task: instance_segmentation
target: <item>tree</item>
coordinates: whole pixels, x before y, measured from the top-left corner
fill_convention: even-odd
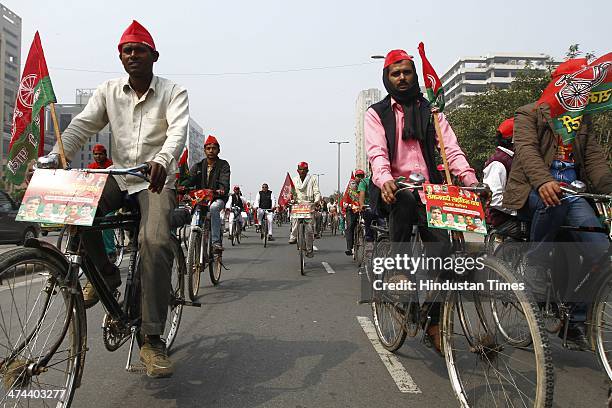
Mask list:
[[[467,98],[466,105],[458,108],[448,114],[449,120],[453,127],[463,151],[465,152],[472,167],[480,174],[487,159],[495,149],[495,137],[496,129],[502,121],[512,116],[519,107],[537,100],[550,81],[550,74],[549,70],[534,69],[529,67],[518,73],[516,79],[508,89],[492,89],[484,93]]]

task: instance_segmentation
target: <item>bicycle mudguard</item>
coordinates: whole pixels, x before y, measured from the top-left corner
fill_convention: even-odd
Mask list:
[[[39,249],[43,251],[52,258],[57,261],[67,269],[69,265],[67,260],[65,256],[56,246],[44,241],[40,240],[36,238],[31,238],[24,243],[24,247],[31,248]]]

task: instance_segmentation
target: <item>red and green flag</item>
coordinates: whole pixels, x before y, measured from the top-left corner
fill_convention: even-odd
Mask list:
[[[179,172],[176,177],[180,180],[182,180],[189,176],[188,159],[188,150],[186,146],[178,162],[178,168]]]
[[[292,180],[288,172],[280,192],[278,200],[278,206],[285,207],[290,200],[292,195],[295,197],[295,188]]]
[[[7,164],[7,179],[17,185],[23,183],[28,164],[42,154],[44,143],[44,128],[43,123],[44,107],[56,101],[38,32],[36,32],[25,65],[18,90],[15,104]]]
[[[422,60],[423,76],[427,94],[427,98],[432,105],[438,108],[441,113],[445,107],[444,92],[441,81],[430,63],[426,57],[423,42],[419,42],[418,50]]]
[[[587,65],[586,59],[577,59],[566,61],[557,68],[553,74],[553,78],[538,101],[538,105],[547,104],[550,109],[553,131],[560,136],[566,145],[573,141],[582,121],[583,115],[604,111],[612,109],[612,53],[608,53]]]

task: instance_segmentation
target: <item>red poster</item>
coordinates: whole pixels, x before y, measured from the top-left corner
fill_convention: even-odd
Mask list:
[[[30,221],[34,222],[91,226],[93,222],[98,203],[108,176],[107,174],[95,174],[77,170],[52,170],[40,169],[35,172],[27,189],[17,216],[16,221]]]
[[[472,192],[464,190],[457,186],[431,184],[425,183],[424,188],[426,199],[426,206],[428,225],[430,227],[458,231],[462,231],[473,232],[483,234],[487,233],[483,208],[478,195]]]

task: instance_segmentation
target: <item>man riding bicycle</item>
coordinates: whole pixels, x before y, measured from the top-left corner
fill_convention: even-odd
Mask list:
[[[107,81],[98,87],[82,112],[73,119],[62,135],[66,155],[69,160],[77,153],[88,139],[109,124],[115,136],[111,140],[115,166],[126,169],[146,162],[150,167],[150,183],[134,177],[117,176],[108,178],[98,204],[97,217],[123,208],[127,193],[138,203],[141,216],[138,245],[141,258],[140,278],[142,283],[142,332],[146,338],[140,352],[140,359],[145,365],[149,377],[167,377],[173,374],[173,365],[166,352],[164,343],[160,338],[165,325],[171,288],[171,272],[173,256],[170,244],[171,237],[170,222],[176,199],[174,184],[176,164],[185,144],[189,114],[188,96],[185,88],[153,74],[153,65],[160,57],[149,31],[134,20],[123,34],[118,45],[119,57],[128,76]],[[86,251],[112,290],[121,285],[120,269],[110,262],[106,255],[100,231],[84,231],[81,237]],[[91,284],[87,283],[83,290],[86,307],[92,307],[99,299]],[[50,156],[56,160],[60,149],[56,144]]]
[[[277,202],[273,192],[269,190],[268,186],[265,182],[262,186],[262,190],[258,192],[255,200],[254,207],[257,212],[257,216],[260,222],[268,222],[268,241],[274,241],[272,230],[273,219],[274,215],[273,211],[276,206]],[[266,215],[266,210],[270,211]]]
[[[562,198],[560,183],[570,183],[576,180],[584,181],[589,192],[608,194],[612,193],[612,174],[603,151],[591,129],[591,115],[583,115],[581,124],[572,141],[566,142],[550,128],[550,107],[546,104],[533,103],[517,109],[514,124],[514,136],[515,154],[503,201],[504,207],[527,215],[531,220],[530,240],[532,244],[526,258],[526,276],[536,298],[542,299],[546,291],[546,254],[550,248],[549,243],[554,241],[562,225],[586,227],[603,227],[590,205],[583,197]],[[603,233],[570,230],[571,240],[580,243],[577,247],[587,265],[597,265],[609,248],[609,238]],[[586,316],[575,313],[576,321],[571,321],[567,339],[583,347],[588,347],[583,322]],[[557,81],[562,75],[574,73],[588,63],[585,58],[567,60],[553,72],[552,79]]]
[[[226,206],[226,210],[230,210],[229,217],[229,236],[231,240],[234,234],[233,225],[234,218],[235,216],[234,211],[238,212],[238,220],[243,228],[245,225],[245,221],[242,216],[242,212],[246,212],[246,203],[243,201],[241,192],[240,187],[237,185],[233,187],[233,194],[231,194],[227,202]],[[233,207],[238,207],[235,211]]]
[[[291,176],[295,191],[295,195],[292,199],[298,203],[315,203],[319,201],[321,196],[318,185],[317,178],[308,175],[309,170],[307,162],[300,162],[297,168],[298,176]],[[313,249],[314,233],[311,220],[306,221],[306,246],[307,250],[306,255],[308,257],[313,257],[314,255]],[[296,219],[291,219],[291,230],[289,240],[289,244],[295,244],[297,241],[297,230],[298,224]]]
[[[228,199],[231,172],[229,163],[225,160],[219,158],[220,148],[218,140],[214,136],[209,135],[204,144],[206,158],[194,165],[189,171],[190,177],[186,180],[182,181],[181,185],[185,187],[194,187],[197,189],[210,189],[215,191],[215,196],[210,205],[211,231],[213,246],[214,250],[218,252],[223,251],[222,241],[221,220],[221,211],[224,207]]]
[[[450,252],[450,244],[447,231],[425,227],[427,224],[424,197],[409,190],[398,191],[395,179],[400,176],[407,177],[412,173],[420,173],[431,183],[441,184],[443,180],[437,169],[434,152],[438,145],[430,103],[422,96],[413,59],[404,50],[393,50],[388,53],[385,59],[383,73],[383,84],[389,94],[381,101],[373,105],[366,111],[364,126],[367,155],[372,168],[373,187],[370,193],[370,204],[374,210],[389,217],[389,234],[396,253],[403,252],[406,245],[411,239],[412,227],[415,220],[419,225],[419,233],[423,242],[443,243],[436,253],[429,252],[427,256],[444,256]],[[469,165],[444,114],[439,114],[440,131],[444,141],[450,170],[466,185],[478,184],[474,171]],[[431,321],[427,333],[431,338],[436,349],[440,351],[440,332],[438,323],[440,315],[439,303],[435,303],[430,310]]]

